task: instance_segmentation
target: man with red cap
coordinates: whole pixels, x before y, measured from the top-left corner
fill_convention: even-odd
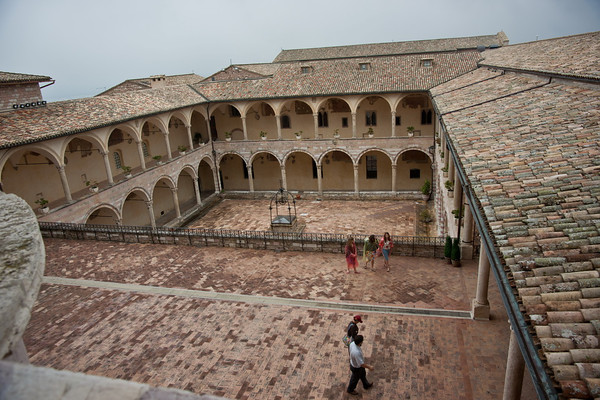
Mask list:
[[[352,322],[348,325],[347,330],[347,336],[353,340],[359,332],[358,323],[363,323],[362,319],[360,315],[355,315]]]

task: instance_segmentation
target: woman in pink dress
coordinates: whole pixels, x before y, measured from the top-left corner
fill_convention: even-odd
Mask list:
[[[355,273],[360,273],[356,269],[358,264],[357,257],[357,249],[355,243],[354,238],[350,236],[347,241],[345,248],[345,253],[347,265],[347,269],[346,273],[349,273],[352,268]]]

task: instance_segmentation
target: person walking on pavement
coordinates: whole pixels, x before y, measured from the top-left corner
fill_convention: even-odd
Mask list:
[[[353,321],[348,325],[347,330],[347,336],[353,340],[358,334],[359,330],[358,323],[363,323],[362,319],[360,315],[357,315],[353,317]]]
[[[359,393],[355,390],[359,380],[361,381],[365,390],[367,390],[373,386],[373,383],[368,382],[366,375],[366,369],[374,370],[373,366],[365,363],[361,347],[364,339],[363,335],[357,335],[352,343],[351,342],[349,347],[350,369],[352,373],[347,389],[347,392],[352,395],[358,395]]]
[[[383,238],[380,240],[379,245],[379,249],[383,255],[384,257],[384,267],[388,268],[387,269],[387,272],[390,272],[389,263],[389,256],[393,247],[393,243],[390,235],[389,232],[385,232]]]

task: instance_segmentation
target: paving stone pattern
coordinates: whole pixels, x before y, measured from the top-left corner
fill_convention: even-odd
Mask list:
[[[54,284],[43,284],[24,338],[32,364],[133,381],[159,387],[169,387],[234,399],[347,399],[345,389],[350,376],[346,349],[341,342],[345,327],[354,313],[288,305],[226,301]],[[391,273],[382,269],[382,259],[378,259],[376,273],[359,268],[360,274],[347,274],[343,254],[263,251],[259,250],[46,239],[47,264],[46,276],[218,292],[374,305],[393,305],[423,309],[468,310],[475,293],[477,265],[475,261],[465,261],[462,268],[454,268],[441,260],[391,256]],[[375,365],[376,370],[367,374],[376,385],[367,392],[359,385],[360,399],[501,399],[509,334],[507,318],[494,281],[489,286],[492,320],[483,322],[464,319],[378,313],[362,313],[365,323],[359,326],[366,339],[363,349],[368,361]],[[530,380],[526,377],[523,399],[534,397]],[[338,225],[339,218],[332,216],[322,223],[332,230]]]

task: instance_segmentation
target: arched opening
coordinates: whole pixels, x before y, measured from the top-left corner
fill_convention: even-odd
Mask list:
[[[261,102],[253,105],[247,110],[246,117],[246,121],[248,137],[249,140],[261,140],[260,132],[262,131],[266,133],[266,139],[277,139],[277,127],[274,110],[270,105],[265,102]]]
[[[321,161],[323,178],[323,190],[338,191],[354,191],[354,174],[353,163],[350,157],[345,152],[334,150],[324,155]]]
[[[315,160],[309,155],[303,152],[294,152],[287,157],[285,165],[287,188],[291,191],[318,191],[318,185],[317,166]]]
[[[142,137],[145,144],[146,142],[147,156],[152,159],[157,163],[166,161],[168,159],[167,154],[167,149],[164,135],[160,129],[150,121],[143,123],[142,130]],[[146,160],[147,164],[151,160]]]
[[[129,226],[151,226],[151,220],[150,213],[148,206],[149,199],[146,193],[140,190],[137,190],[130,193],[127,197],[122,208],[122,225]]]
[[[302,131],[302,138],[314,138],[314,124],[313,111],[308,103],[298,100],[291,100],[286,102],[285,102],[280,112],[281,118],[282,139],[296,139],[295,132],[299,132]]]
[[[269,153],[264,152],[262,153],[258,153],[254,158],[252,164],[254,180],[254,190],[261,191],[272,191],[277,190],[282,187],[282,181],[280,163],[276,157]]]
[[[174,157],[178,156],[181,151],[185,151],[189,150],[189,143],[188,139],[187,130],[184,123],[177,117],[173,116],[169,121],[168,130],[169,128],[169,134],[168,136],[170,144],[172,155]]]
[[[249,191],[248,172],[245,161],[237,154],[225,154],[221,159],[219,167],[221,183],[223,190],[230,191]]]
[[[205,158],[200,163],[198,169],[198,181],[200,194],[202,199],[204,199],[216,192],[213,171],[209,163]]]
[[[409,190],[411,191],[420,190],[426,179],[432,182],[432,175],[431,160],[427,154],[419,150],[409,150],[400,155],[397,162],[396,185],[397,190]]]
[[[359,103],[356,120],[357,126],[357,134],[361,137],[367,137],[372,131],[373,137],[391,137],[391,112],[389,104],[386,100],[379,96],[368,96]]]
[[[2,184],[4,192],[8,193],[12,193],[22,198],[34,209],[41,208],[41,204],[35,202],[43,199],[50,203],[47,205],[52,208],[65,203],[65,195],[60,177],[56,166],[51,159],[49,154],[43,154],[42,150],[35,149],[15,152],[11,155],[6,162],[2,170]]]
[[[97,186],[106,181],[106,172],[104,166],[104,161],[97,143],[89,141],[84,138],[73,138],[68,142],[65,150],[64,159],[66,164],[65,171],[71,192],[73,198],[78,199],[89,195],[89,189]]]
[[[244,140],[243,127],[241,116],[239,109],[230,104],[221,104],[212,112],[211,119],[211,127],[213,131],[213,140],[225,141],[228,136],[233,140]]]
[[[116,128],[110,134],[108,142],[109,157],[113,178],[119,175],[124,175],[127,169],[133,169],[141,166],[136,144],[133,137],[133,133],[128,132],[122,129]]]
[[[177,190],[179,205],[181,213],[183,213],[197,205],[195,189],[194,184],[194,178],[188,171],[184,170],[180,173],[178,178],[177,185]]]
[[[165,178],[161,178],[156,184],[153,190],[152,196],[154,216],[155,216],[157,226],[161,226],[174,219],[177,217],[175,210],[175,206],[173,192],[174,188],[172,182]]]
[[[428,95],[424,94],[412,94],[403,98],[396,108],[396,136],[413,136],[417,137],[424,136],[432,137],[434,133],[434,125],[433,127],[434,114],[433,107]]]
[[[114,226],[118,225],[119,218],[115,210],[110,207],[101,207],[92,212],[84,224],[93,225],[110,225]]]
[[[207,130],[207,126],[205,117],[200,113],[193,110],[191,118],[191,127],[192,139],[195,147],[209,142],[209,136]]]
[[[319,135],[326,138],[330,138],[338,135],[342,138],[352,138],[352,120],[350,107],[346,101],[340,98],[330,98],[320,105],[318,112],[318,117]]]
[[[359,160],[358,177],[358,185],[360,191],[391,191],[392,185],[391,161],[388,155],[381,151],[375,150],[367,152],[361,156]]]

